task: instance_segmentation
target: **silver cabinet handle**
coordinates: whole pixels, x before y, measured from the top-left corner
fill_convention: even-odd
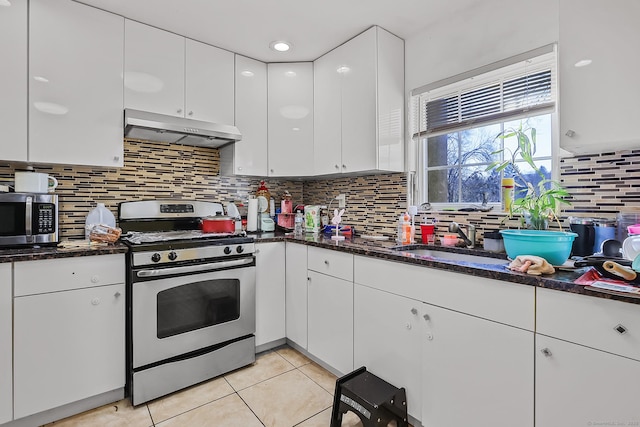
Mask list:
[[[116,292],[114,295],[115,298],[117,298],[121,296],[121,293],[120,292]]]
[[[327,259],[326,261],[325,259],[324,264],[328,266],[329,265],[329,261]]]
[[[342,167],[344,169],[346,169],[346,165],[343,164]]]
[[[541,348],[541,353],[546,357],[550,357],[552,356],[552,352],[547,348],[543,348],[542,350]]]
[[[189,111],[188,115],[191,116],[193,115],[193,111]]]
[[[335,166],[335,169],[339,169],[339,165],[337,164],[333,165]]]
[[[614,328],[620,335],[625,334],[628,330],[624,325],[620,324],[616,325]]]
[[[430,316],[428,314],[424,314],[423,317],[425,321],[430,321]]]
[[[178,109],[177,112],[179,114],[181,114],[183,110],[182,109]]]
[[[411,308],[410,312],[414,315],[416,315],[418,312],[416,308]]]
[[[411,330],[412,328],[412,327],[411,323],[406,323],[406,325],[405,326],[407,330]]]
[[[273,173],[274,173],[274,169],[270,169],[270,172]]]

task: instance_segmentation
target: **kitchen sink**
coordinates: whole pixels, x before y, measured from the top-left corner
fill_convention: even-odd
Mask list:
[[[411,254],[421,257],[438,259],[450,261],[456,261],[483,264],[505,264],[509,261],[506,259],[502,259],[486,256],[444,251],[431,248],[411,247],[406,248],[402,247],[394,247],[393,249],[399,252]]]

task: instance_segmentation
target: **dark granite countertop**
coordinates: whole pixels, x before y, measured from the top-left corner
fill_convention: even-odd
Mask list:
[[[369,256],[387,260],[401,262],[493,279],[580,294],[632,303],[640,305],[640,298],[601,292],[586,289],[583,285],[575,284],[574,281],[588,270],[588,267],[572,270],[558,270],[552,275],[535,276],[511,271],[506,268],[509,262],[504,254],[496,254],[479,249],[455,248],[437,246],[417,245],[426,248],[433,248],[439,251],[453,252],[492,257],[504,259],[504,264],[482,264],[421,256],[395,249],[397,243],[391,240],[371,240],[358,237],[341,241],[331,240],[329,236],[321,235],[307,234],[301,237],[295,237],[290,233],[277,232],[252,234],[257,243],[283,240],[361,255]]]
[[[46,246],[23,248],[0,249],[0,263],[60,258],[78,257],[85,256],[125,253],[128,251],[127,246],[121,243],[115,243],[113,244],[101,244],[96,246],[86,247],[60,248],[53,246]]]

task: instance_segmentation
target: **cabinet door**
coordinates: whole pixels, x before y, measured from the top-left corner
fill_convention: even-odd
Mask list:
[[[0,55],[3,59],[2,70],[2,78],[0,84],[0,125],[3,135],[0,139],[0,159],[7,161],[27,161],[27,40],[27,0],[14,0],[9,7],[0,7]]]
[[[354,367],[366,366],[369,371],[397,387],[406,388],[408,413],[417,419],[421,419],[421,377],[415,373],[421,372],[422,333],[423,321],[420,311],[423,306],[420,302],[357,284],[354,284]],[[384,315],[380,315],[383,307]]]
[[[189,39],[186,39],[186,68],[185,92],[186,118],[230,125],[234,124],[234,53]]]
[[[308,351],[318,358],[343,374],[353,371],[353,283],[348,281],[308,270],[309,281],[308,292]]]
[[[640,362],[549,337],[536,335],[536,376],[535,407],[536,427],[559,426],[578,426],[601,425],[634,426],[640,425],[640,412],[638,408],[638,380],[640,376]]]
[[[341,73],[342,79],[342,159],[341,172],[346,173],[373,170],[377,168],[377,120],[376,113],[377,109],[376,82],[376,26],[342,45],[345,71]]]
[[[341,126],[342,118],[341,93],[342,75],[344,71],[342,57],[342,47],[339,47],[314,61],[314,174],[320,175],[341,173],[342,155],[341,151],[342,137],[342,131]]]
[[[509,326],[426,304],[423,309],[428,318],[425,322],[425,335],[423,342],[422,424],[426,426],[489,426],[494,427],[533,426],[534,371],[534,333]],[[563,425],[555,422],[547,426]]]
[[[0,264],[0,425],[11,420],[13,407],[12,396],[13,387],[12,382],[12,288],[11,263]]]
[[[123,97],[122,88],[124,19],[119,16],[69,0],[34,0],[30,2],[29,47],[29,160],[35,162],[106,166],[123,166]]]
[[[286,243],[286,266],[285,270],[286,280],[285,300],[286,314],[286,337],[300,346],[305,349],[307,348],[307,246],[300,244],[290,243]]]
[[[597,0],[563,0],[558,2],[560,23],[559,36],[560,146],[574,153],[599,153],[606,150],[637,148],[640,140],[631,118],[640,116],[640,103],[636,100],[640,89],[637,72],[640,67],[640,51],[637,44],[640,39],[640,28],[637,21],[640,16],[640,3],[636,0],[617,0],[614,5]],[[574,65],[583,60],[592,60],[590,65],[579,67]]]
[[[221,173],[225,175],[237,175],[268,176],[267,164],[268,158],[267,134],[267,67],[265,63],[235,54],[236,65],[235,70],[236,75],[235,80],[235,124],[242,135],[242,140],[234,144],[226,145],[220,149],[221,161]]]
[[[280,63],[268,64],[268,141],[269,153],[268,158],[269,176],[304,176],[310,174],[313,162],[313,63]]]
[[[126,108],[134,109],[170,115],[184,117],[185,91],[185,38],[181,36],[133,21],[125,20],[124,104]]]
[[[124,331],[125,307],[124,284],[104,286],[14,298],[14,415],[16,419],[124,387],[125,379],[125,346]]]
[[[285,243],[281,242],[257,244],[256,273],[256,346],[271,342],[285,337]]]

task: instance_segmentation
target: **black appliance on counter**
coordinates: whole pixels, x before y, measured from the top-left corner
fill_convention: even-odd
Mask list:
[[[43,245],[55,245],[59,242],[58,196],[54,194],[38,193],[0,193],[0,247],[9,247]]]
[[[119,226],[123,231],[123,240],[130,248],[127,258],[127,389],[133,405],[137,405],[252,363],[255,359],[255,248],[253,240],[244,234],[204,233],[200,231],[200,219],[224,210],[219,203],[184,200],[153,200],[121,203],[118,209]]]

